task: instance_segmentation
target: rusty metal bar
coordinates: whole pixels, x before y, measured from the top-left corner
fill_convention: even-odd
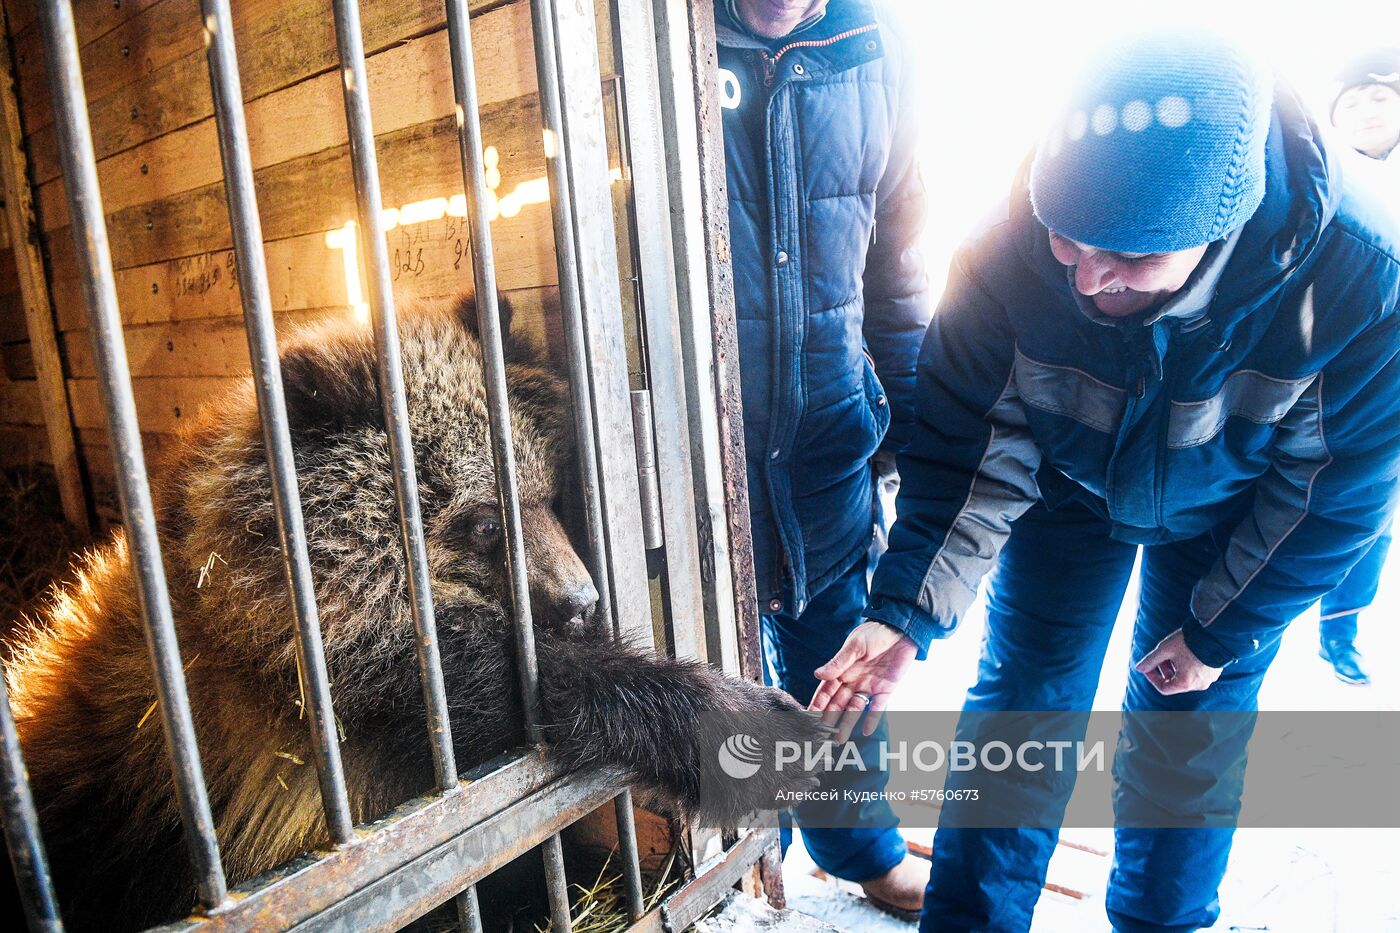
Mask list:
[[[39,8],[56,134],[94,357],[113,455],[115,480],[130,550],[132,569],[154,671],[158,704],[174,775],[175,791],[197,882],[199,903],[210,909],[226,899],[226,885],[199,756],[171,610],[133,396],[97,173],[70,0],[43,0]]]
[[[632,921],[638,920],[645,911],[645,896],[642,884],[639,851],[636,836],[635,817],[631,792],[625,791],[614,799],[614,804],[619,843],[622,876],[626,892],[629,916]]]
[[[4,674],[0,670],[0,750],[3,754],[3,786],[0,790],[0,812],[3,816],[3,830],[16,884],[29,929],[35,933],[61,933],[63,926],[50,875],[41,837],[37,814],[29,785],[18,734],[9,701],[8,687]]]
[[[484,927],[477,892],[475,885],[471,885],[458,895],[455,901],[458,913],[459,927],[463,933],[484,933]]]
[[[159,933],[224,933],[287,928],[310,919],[345,898],[462,834],[474,825],[526,799],[565,776],[563,769],[536,751],[522,757],[502,756],[469,771],[462,777],[470,783],[470,793],[423,797],[407,802],[385,816],[357,827],[361,842],[328,854],[302,857],[238,886],[233,901],[215,917],[196,916],[159,928]],[[447,901],[457,889],[444,889],[436,903]]]
[[[242,304],[283,563],[297,636],[296,647],[323,807],[331,840],[342,846],[355,840],[330,692],[288,424],[244,112],[229,0],[201,0],[206,47]]]
[[[622,335],[619,278],[593,3],[531,0],[534,47],[570,382],[575,394],[576,431],[585,480],[585,496],[599,502],[589,521],[596,585],[607,579],[611,614],[616,628],[640,645],[654,643],[633,444],[626,355]]]
[[[727,186],[717,74],[717,53],[713,4],[688,3],[696,125],[695,145],[701,172],[698,205],[689,205],[692,212],[698,208],[704,245],[708,323],[713,373],[701,381],[712,387],[717,422],[729,576],[732,581],[739,672],[753,681],[762,679],[757,602],[747,486],[733,273],[729,235]],[[692,305],[689,313],[698,315],[700,310]]]
[[[393,469],[404,549],[408,564],[408,587],[417,636],[416,643],[438,790],[445,793],[457,787],[457,773],[443,679],[409,426],[389,262],[381,213],[382,201],[373,132],[358,1],[333,0],[333,11],[344,94],[349,146],[355,182],[362,253],[365,257],[369,283],[368,295],[376,348],[378,376]]]
[[[467,216],[476,298],[476,309],[486,387],[492,452],[506,544],[507,573],[510,580],[516,652],[527,731],[532,743],[542,741],[539,717],[539,680],[506,380],[506,373],[485,178],[475,71],[467,0],[447,0],[446,9],[461,162],[468,208]],[[560,840],[555,835],[544,842],[544,856],[555,930],[569,930],[569,907]],[[464,927],[481,926],[474,889],[467,890],[458,904]]]
[[[718,902],[762,856],[764,852],[778,844],[778,830],[774,828],[748,829],[735,844],[710,862],[697,868],[695,880],[666,900],[661,908],[665,930],[687,930]]]
[[[360,827],[362,843],[326,855],[303,857],[239,886],[230,905],[213,917],[197,916],[150,931],[154,933],[222,933],[276,929],[392,929],[449,898],[456,884],[471,885],[510,858],[529,849],[530,840],[508,835],[507,841],[514,847],[496,860],[497,851],[489,844],[478,850],[484,858],[464,875],[437,874],[447,861],[442,852],[493,816],[524,805],[534,816],[520,820],[527,830],[536,818],[558,819],[558,827],[568,826],[617,791],[598,790],[596,775],[569,776],[537,751],[523,758],[502,757],[462,775],[471,784],[471,793],[421,798],[407,803],[385,817]],[[777,844],[776,830],[759,828],[743,835],[735,847],[699,866],[695,878],[656,907],[634,920],[633,932],[681,930],[687,926],[671,925],[669,918],[697,917],[721,900],[749,865]],[[588,785],[589,799],[560,816],[543,791],[558,793],[574,782]],[[358,910],[341,908],[342,901],[359,896],[367,917],[390,913],[396,918],[379,925],[366,919],[363,927],[354,926]]]
[[[773,845],[762,853],[756,867],[759,883],[766,898],[775,909],[782,909],[786,907],[786,894],[783,882],[782,853],[776,839]]]
[[[562,109],[553,52],[553,31],[546,0],[531,0],[532,30],[544,136],[547,172],[569,381],[572,393],[574,424],[589,547],[588,565],[599,595],[598,612],[604,618],[614,619],[604,522],[591,384],[588,367],[572,218],[573,208],[565,164],[558,154],[556,141],[562,138]]]
[[[639,457],[654,450],[654,474],[661,481],[654,489],[666,551],[662,575],[673,645],[678,656],[703,660],[707,658],[700,541],[692,476],[688,392],[684,377],[683,348],[671,230],[672,219],[667,170],[668,148],[662,113],[657,43],[650,0],[613,0],[613,24],[622,75],[622,121],[625,126],[626,167],[634,216],[638,295],[646,336],[644,344],[650,414],[637,429]],[[648,489],[644,478],[642,488],[645,521]],[[654,448],[641,438],[654,436]]]
[[[704,15],[691,0],[652,0],[656,24],[661,111],[670,213],[681,351],[689,423],[690,459],[697,512],[705,638],[708,659],[730,672],[738,672],[735,584],[731,566],[718,407],[709,401],[720,397],[710,296],[711,254],[726,243],[722,231],[713,231],[705,224],[705,210],[727,209],[723,190],[707,192],[705,185],[724,182],[723,165],[713,172],[696,154],[701,153],[702,111],[707,139],[718,131],[719,113],[713,78],[717,66],[712,17],[706,34],[694,36],[690,17]],[[702,153],[712,159],[717,155],[713,143]]]
[[[574,774],[455,836],[291,929],[298,931],[341,931],[361,933],[396,930],[439,904],[454,891],[469,886],[535,846],[557,837],[557,833],[616,795],[615,777],[604,774]]]

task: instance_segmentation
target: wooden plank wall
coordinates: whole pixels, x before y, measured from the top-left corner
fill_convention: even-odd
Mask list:
[[[74,0],[92,128],[140,421],[149,456],[158,455],[195,411],[247,371],[248,364],[197,0]],[[274,311],[281,333],[325,316],[350,314],[342,252],[328,246],[327,235],[355,217],[354,195],[329,0],[239,0],[233,11]],[[499,154],[496,192],[504,197],[525,183],[523,205],[505,210],[493,224],[500,286],[516,305],[516,325],[560,353],[563,345],[554,310],[557,280],[548,203],[531,199],[546,183],[527,1],[477,0],[471,5],[484,141]],[[377,0],[361,4],[385,208],[456,195],[462,190],[442,0]],[[78,281],[33,0],[6,0],[22,119],[59,337],[81,451],[102,513],[112,515],[111,468]],[[7,460],[48,458],[12,249],[0,243],[0,446]],[[464,218],[449,215],[389,232],[397,302],[454,295],[472,290]],[[599,2],[600,63],[606,81],[615,73],[609,5]]]
[[[30,349],[24,308],[22,303],[15,255],[9,240],[9,225],[7,217],[0,227],[0,285],[0,467],[52,461],[44,425],[44,415],[33,356]]]

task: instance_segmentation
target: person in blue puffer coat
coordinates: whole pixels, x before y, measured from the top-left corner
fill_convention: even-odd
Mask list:
[[[1400,48],[1374,50],[1348,64],[1340,76],[1341,82],[1330,109],[1330,119],[1344,142],[1354,151],[1342,153],[1345,170],[1357,176],[1381,209],[1400,213],[1400,105]],[[1320,603],[1320,656],[1331,664],[1336,677],[1344,683],[1363,685],[1371,683],[1356,645],[1360,613],[1370,607],[1378,592],[1392,538],[1389,528],[1333,591],[1324,596]]]
[[[932,309],[920,245],[925,194],[917,167],[915,102],[910,63],[882,9],[861,0],[725,0],[716,11],[745,439],[757,585],[767,672],[769,677],[805,704],[817,686],[812,671],[830,657],[860,620],[866,602],[867,558],[875,522],[873,460],[888,463],[909,432],[918,349]],[[817,863],[830,874],[863,883],[867,894],[884,905],[918,909],[927,867],[909,859],[888,807],[867,805],[867,811],[843,818],[860,828],[804,830],[804,841]]]
[[[822,670],[815,710],[878,709],[911,660],[952,631],[989,571],[986,643],[963,712],[1088,710],[1134,562],[1141,555],[1141,583],[1124,711],[1255,711],[1259,687],[1288,622],[1334,587],[1379,537],[1396,498],[1400,459],[1400,239],[1392,219],[1352,194],[1299,98],[1230,43],[1193,34],[1122,41],[1095,62],[995,217],[960,249],[920,354],[914,431],[899,459],[898,517],[874,578],[866,620]],[[1174,758],[1152,743],[1122,742],[1115,758],[1116,811],[1160,813],[1152,826],[1119,826],[1106,908],[1117,931],[1190,931],[1214,923],[1239,795],[1213,814],[1226,822],[1207,828],[1156,828],[1212,815],[1151,797],[1152,777],[1170,776],[1208,796],[1238,778],[1249,730],[1218,735],[1209,756]],[[948,828],[945,806],[922,917],[922,930],[1027,930],[1058,833],[1049,828]],[[1074,780],[1071,774],[1047,778],[1062,807]]]

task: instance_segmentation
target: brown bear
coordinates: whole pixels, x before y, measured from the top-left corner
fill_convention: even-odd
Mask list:
[[[301,715],[294,633],[252,383],[215,402],[177,443],[154,484],[159,532],[200,751],[227,875],[234,885],[326,841],[307,725]],[[121,532],[82,558],[73,582],[60,589],[15,641],[7,676],[61,906],[71,929],[122,929],[173,919],[193,908],[194,893],[160,725],[152,711],[154,689],[125,537]],[[361,823],[433,786],[393,480],[370,331],[350,323],[329,323],[298,334],[282,352],[282,368],[308,546],[353,817]],[[684,813],[701,808],[701,781],[716,770],[716,746],[703,738],[699,720],[710,710],[731,714],[739,730],[762,737],[774,731],[766,712],[797,710],[786,694],[616,642],[595,615],[596,590],[561,521],[574,469],[567,389],[536,350],[512,343],[507,378],[549,753],[573,767],[607,766]],[[445,682],[459,767],[464,770],[525,742],[474,307],[469,303],[419,309],[400,318],[403,368]],[[740,785],[743,792],[708,802],[700,816],[720,825],[771,799],[778,786],[809,787],[811,778],[791,773]]]

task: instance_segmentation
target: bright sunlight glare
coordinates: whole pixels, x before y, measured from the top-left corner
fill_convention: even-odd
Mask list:
[[[1070,83],[1095,50],[1132,35],[1160,29],[1208,28],[1235,40],[1271,62],[1279,75],[1306,98],[1325,123],[1337,71],[1352,57],[1379,46],[1400,46],[1400,5],[1378,1],[1336,0],[1326,3],[1272,2],[1265,0],[1181,0],[1148,4],[1095,0],[1033,1],[949,4],[929,0],[891,0],[916,56],[922,90],[922,165],[928,192],[928,218],[925,242],[932,277],[939,291],[954,248],[1007,190],[1020,164],[1055,115]]]

